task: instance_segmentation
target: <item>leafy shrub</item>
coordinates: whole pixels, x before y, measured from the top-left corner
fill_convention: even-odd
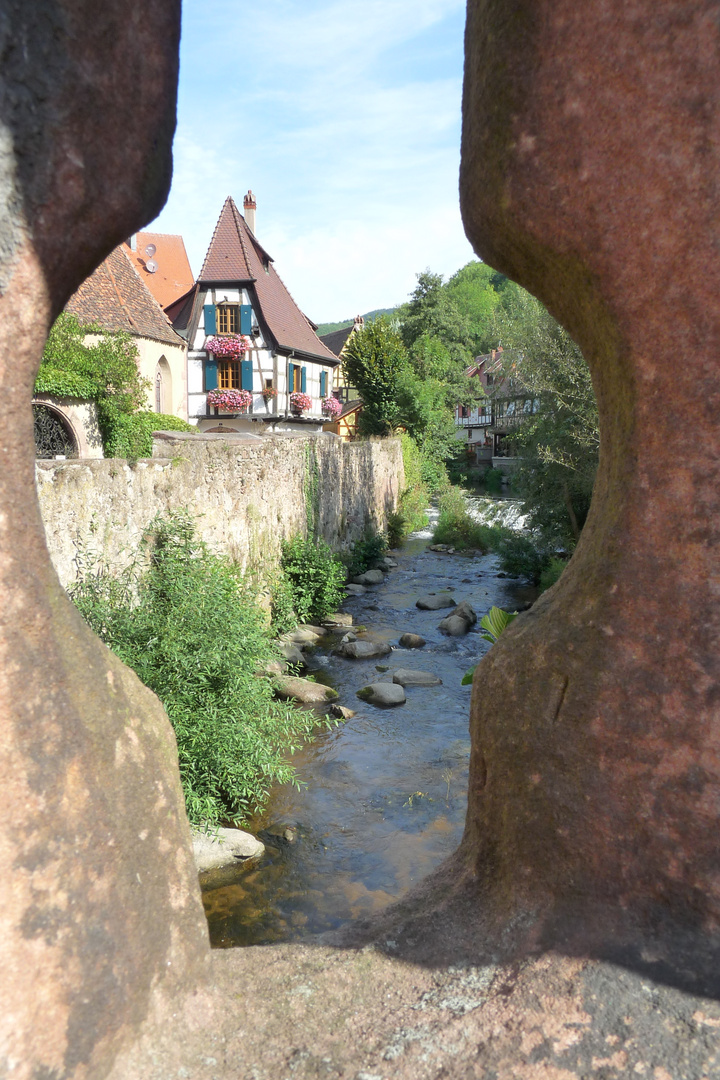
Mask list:
[[[488,469],[483,476],[483,482],[487,492],[498,493],[502,490],[503,472],[499,469],[493,467]]]
[[[296,537],[283,543],[281,561],[282,573],[289,589],[288,597],[292,596],[292,608],[300,622],[316,622],[336,611],[344,596],[345,568],[340,560],[322,539]]]
[[[280,569],[271,585],[271,628],[274,635],[279,635],[295,628],[299,620],[294,608],[294,594],[292,584]]]
[[[475,548],[485,553],[493,548],[494,527],[475,521],[468,511],[464,496],[458,488],[449,487],[441,496],[439,501],[440,515],[433,534],[433,542],[446,544],[459,548]]]
[[[388,547],[388,542],[385,535],[367,530],[363,539],[355,542],[351,547],[347,561],[347,573],[352,577],[361,574],[372,567],[381,559]]]
[[[527,577],[535,583],[540,581],[541,575],[549,563],[551,556],[549,551],[538,545],[538,542],[526,534],[507,529],[498,535],[492,548],[499,554],[501,569],[508,574]]]
[[[168,430],[191,431],[196,430],[185,421],[173,415],[150,412],[137,412],[129,414],[121,413],[114,417],[106,440],[105,449],[106,457],[126,458],[132,461],[152,455],[152,432],[158,430]]]
[[[557,557],[552,557],[540,574],[539,584],[540,592],[544,592],[557,582],[566,567],[567,563],[564,559]]]
[[[303,710],[293,710],[274,702],[271,681],[256,674],[257,668],[276,657],[263,614],[236,566],[212,553],[194,536],[194,523],[188,513],[180,511],[152,523],[146,543],[150,563],[142,570],[137,564],[118,578],[102,567],[89,567],[83,579],[71,591],[72,598],[91,627],[163,702],[176,733],[181,774],[188,815],[193,823],[244,822],[265,804],[272,782],[296,783],[294,770],[285,757],[310,735],[317,718]]]

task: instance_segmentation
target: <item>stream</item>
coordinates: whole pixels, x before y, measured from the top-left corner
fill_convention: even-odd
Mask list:
[[[457,602],[468,600],[480,618],[493,604],[511,610],[534,600],[537,591],[522,581],[499,576],[496,557],[430,552],[432,526],[411,536],[393,556],[399,565],[379,584],[358,597],[349,597],[341,607],[373,636],[395,646],[390,656],[359,661],[331,654],[338,636],[326,637],[319,648],[307,655],[308,674],[338,690],[340,704],[357,715],[322,733],[292,757],[303,787],[276,786],[264,813],[249,828],[267,844],[262,861],[247,869],[232,868],[203,876],[203,899],[214,948],[295,940],[336,928],[350,920],[367,916],[394,901],[447,857],[459,843],[464,826],[470,744],[468,730],[470,687],[461,685],[462,676],[490,646],[480,636],[479,623],[463,638],[444,637],[437,625],[449,610],[424,611],[415,607],[417,598],[450,587]],[[407,703],[393,708],[379,708],[359,700],[356,691],[400,666],[430,672],[442,678],[442,686],[406,688]],[[469,497],[470,508],[477,517],[518,520],[515,503]],[[410,650],[396,647],[404,632],[420,633],[428,642],[423,648]]]

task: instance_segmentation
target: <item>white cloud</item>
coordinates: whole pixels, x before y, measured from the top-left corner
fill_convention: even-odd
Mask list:
[[[258,234],[299,303],[315,319],[331,319],[401,301],[414,284],[414,274],[427,266],[449,275],[472,256],[460,223],[457,193],[459,146],[463,0],[267,0],[255,12],[227,0],[212,0],[204,6],[187,0],[181,70],[180,123],[175,145],[175,177],[169,203],[157,227],[183,233],[194,270],[198,271],[224,198],[231,193],[239,202],[249,186],[258,197]]]

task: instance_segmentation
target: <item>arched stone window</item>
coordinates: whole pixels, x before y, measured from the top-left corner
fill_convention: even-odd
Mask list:
[[[172,376],[170,366],[164,354],[157,362],[155,372],[155,412],[160,413],[172,413]]]

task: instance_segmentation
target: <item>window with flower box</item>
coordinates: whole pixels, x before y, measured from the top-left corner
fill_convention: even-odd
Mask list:
[[[222,359],[218,360],[218,385],[219,389],[240,389],[242,386],[242,375],[241,360],[239,359]]]

